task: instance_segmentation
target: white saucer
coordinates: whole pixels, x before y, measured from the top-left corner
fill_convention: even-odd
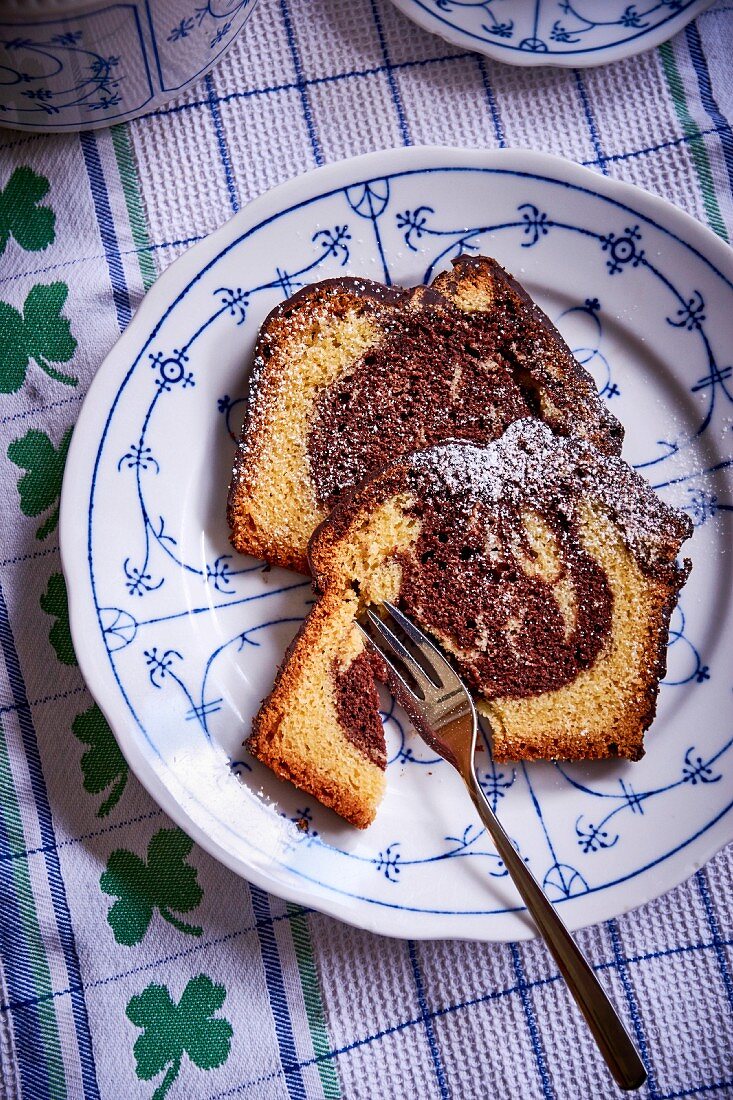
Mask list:
[[[673,36],[710,5],[713,0],[645,0],[631,5],[627,0],[392,0],[407,17],[427,30],[462,48],[474,50],[505,63],[523,66],[589,67],[603,65],[634,55],[656,46]]]

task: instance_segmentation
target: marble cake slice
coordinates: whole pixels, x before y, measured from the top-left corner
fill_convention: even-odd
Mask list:
[[[310,561],[318,598],[280,669],[273,691],[255,718],[248,748],[254,756],[359,827],[372,822],[383,791],[386,753],[372,673],[385,674],[384,666],[370,657],[354,620],[365,606],[393,601],[442,644],[490,722],[496,760],[640,758],[644,733],[654,719],[659,680],[664,676],[669,618],[691,565],[675,562],[682,543],[692,532],[690,518],[662,503],[645,481],[618,456],[604,455],[585,441],[557,436],[538,419],[526,419],[513,423],[500,439],[484,447],[460,443],[440,444],[397,461],[345,496],[310,540]],[[399,684],[390,684],[399,700]]]
[[[362,279],[344,278],[308,286],[272,311],[259,333],[250,381],[247,418],[242,431],[230,485],[227,515],[236,549],[306,573],[308,538],[347,489],[399,456],[450,438],[483,445],[499,436],[510,423],[527,416],[539,416],[559,435],[575,434],[607,453],[619,453],[624,432],[597,394],[591,377],[577,362],[553,325],[509,274],[488,257],[461,257],[430,286],[403,290]]]

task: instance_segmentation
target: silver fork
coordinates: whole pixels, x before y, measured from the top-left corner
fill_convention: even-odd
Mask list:
[[[618,1085],[625,1090],[638,1089],[647,1078],[642,1060],[597,977],[534,876],[518,853],[491,807],[479,783],[474,762],[478,725],[474,704],[465,686],[438,648],[395,606],[386,602],[383,607],[402,631],[406,641],[402,640],[386,622],[368,608],[358,624],[365,636],[389,667],[399,699],[416,725],[418,732],[434,751],[454,766],[464,780],[475,807],[512,879],[535,922],[588,1025],[598,1047]]]

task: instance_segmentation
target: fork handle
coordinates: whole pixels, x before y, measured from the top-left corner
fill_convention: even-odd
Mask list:
[[[639,1054],[598,979],[552,904],[514,846],[491,807],[472,767],[470,778],[464,777],[476,809],[512,879],[536,924],[585,1020],[606,1063],[618,1085],[625,1090],[638,1089],[645,1082],[647,1074]]]

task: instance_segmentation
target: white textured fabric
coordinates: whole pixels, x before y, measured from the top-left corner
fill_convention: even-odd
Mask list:
[[[180,838],[120,762],[102,731],[64,635],[64,607],[53,506],[19,487],[23,456],[49,480],[58,451],[99,362],[124,327],[156,273],[262,191],[315,165],[378,148],[420,143],[544,149],[665,196],[729,241],[733,232],[733,7],[721,0],[668,45],[605,68],[583,71],[510,68],[448,45],[413,26],[386,0],[262,0],[244,33],[213,73],[178,101],[116,131],[53,138],[0,131],[0,189],[23,166],[49,181],[47,202],[55,213],[54,239],[30,252],[10,237],[0,252],[0,341],[11,332],[1,302],[18,311],[35,285],[63,284],[74,350],[56,340],[57,367],[78,382],[61,382],[31,362],[21,384],[0,391],[0,470],[4,507],[0,546],[0,1038],[3,1096],[36,1099],[45,1096],[252,1098],[498,1097],[585,1098],[618,1095],[547,953],[541,945],[415,944],[381,939],[250,889],[197,849],[181,855]],[[600,971],[643,1054],[650,1078],[641,1095],[656,1099],[733,1095],[733,849],[728,849],[678,889],[633,913],[580,933],[579,939]],[[186,907],[172,907],[175,924],[153,905],[146,928],[126,926],[104,886],[116,850],[153,864],[155,842],[176,864]],[[160,1027],[186,990],[206,1001],[200,1050],[179,1019],[180,1058]]]

